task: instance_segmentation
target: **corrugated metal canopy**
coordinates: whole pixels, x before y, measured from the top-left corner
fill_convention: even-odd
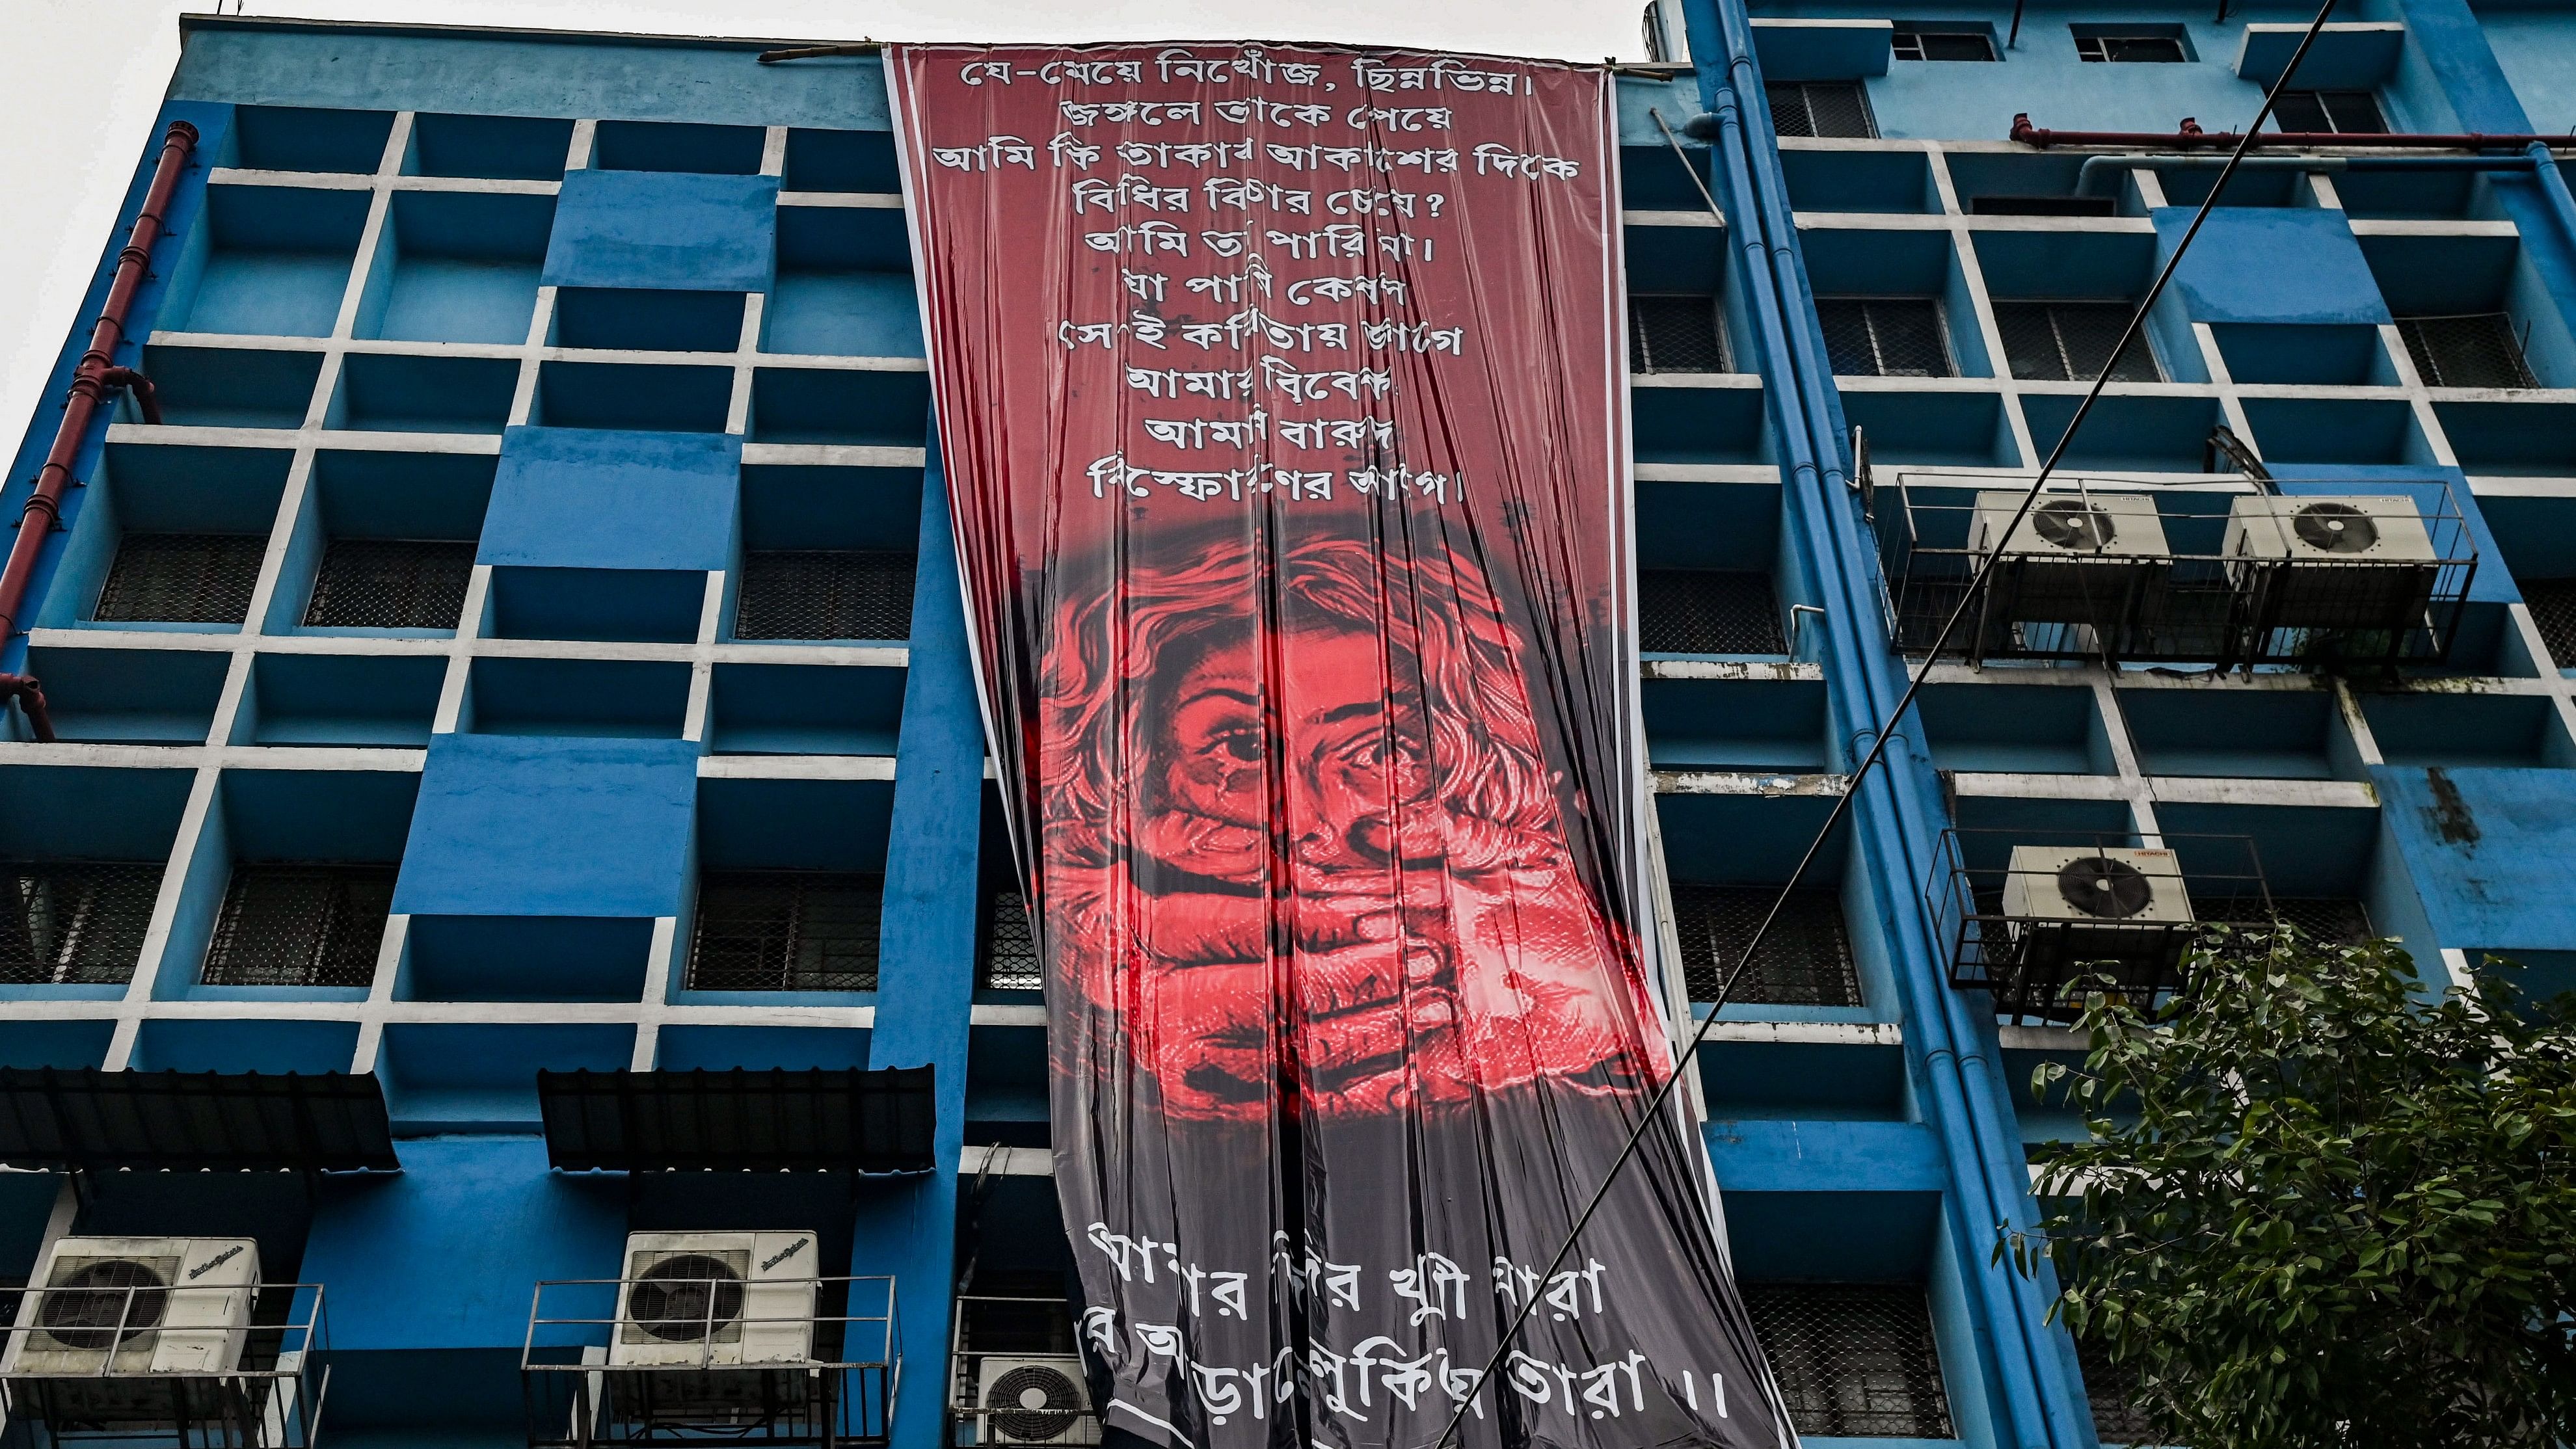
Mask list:
[[[106,1071],[97,1069],[0,1068],[0,1164],[24,1169],[174,1171],[399,1171],[381,1086],[373,1075]]]
[[[551,1164],[559,1170],[659,1171],[676,1170],[825,1170],[883,1174],[927,1172],[933,1170],[934,1071],[926,1067],[870,1071],[846,1070],[539,1072],[538,1087]]]

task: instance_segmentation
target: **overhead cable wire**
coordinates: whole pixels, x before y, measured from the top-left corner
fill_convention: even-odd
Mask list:
[[[1863,780],[1884,757],[1889,744],[1957,628],[1981,594],[2004,549],[2029,514],[2104,389],[2120,357],[2141,336],[2148,317],[2335,8],[2336,0],[2324,0],[2302,37],[2144,296],[2001,534],[1995,539],[1885,722],[1875,733],[1870,749],[1845,779],[1844,788],[1734,964],[1664,1082],[1657,1088],[1598,1187],[1539,1276],[1543,1280],[1559,1270],[1640,1145],[1648,1127],[1661,1117],[1735,986],[1751,966],[1770,930],[1857,797]],[[1520,1307],[1430,1449],[1448,1449],[1476,1395],[1488,1383],[1539,1303],[1535,1296]],[[1731,224],[1658,110],[1653,119],[1720,225]]]

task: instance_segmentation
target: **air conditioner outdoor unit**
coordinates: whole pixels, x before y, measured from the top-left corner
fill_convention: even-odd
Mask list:
[[[813,1323],[820,1255],[816,1234],[808,1232],[630,1233],[608,1363],[627,1367],[728,1368],[807,1365],[813,1361]]]
[[[2194,918],[2177,858],[2172,850],[2081,846],[2018,846],[2010,854],[2000,907],[2014,937],[2026,993],[2052,997],[2070,967],[2095,977],[2105,970],[2126,986],[2154,986],[2181,960]]]
[[[2025,495],[2017,491],[1979,492],[1970,535],[1970,551],[1981,556],[2000,550],[1999,577],[2006,580],[2012,621],[2108,624],[2120,618],[2134,589],[2170,566],[2170,550],[2154,499],[2141,493],[2043,493],[2017,527],[2011,526]]]
[[[1024,1445],[1098,1445],[1102,1440],[1100,1423],[1092,1413],[1086,1386],[1074,1362],[1064,1359],[1028,1359],[988,1356],[980,1361],[977,1401],[982,1443]]]
[[[2301,628],[2409,628],[2422,621],[2441,561],[2415,501],[2402,495],[2328,497],[2256,495],[2233,500],[2222,546],[2239,587],[2263,586],[2266,616],[2275,626]]]
[[[238,1367],[260,1280],[258,1245],[249,1239],[64,1237],[54,1242],[23,1300],[0,1373],[12,1376],[120,1377],[223,1374]]]

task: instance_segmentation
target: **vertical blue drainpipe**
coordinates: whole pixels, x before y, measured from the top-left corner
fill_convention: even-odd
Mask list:
[[[915,594],[885,876],[879,981],[868,1059],[871,1068],[934,1066],[937,1117],[934,1172],[927,1180],[863,1190],[853,1241],[853,1274],[896,1274],[903,1377],[891,1436],[896,1449],[929,1449],[944,1442],[947,1339],[954,1295],[957,1186],[965,1110],[977,908],[976,880],[984,739],[967,645],[949,503],[934,419],[927,439]]]
[[[2052,1284],[2029,1281],[1992,1259],[1991,1224],[2027,1227],[2034,1221],[2017,1133],[1991,1064],[1993,1026],[1973,1020],[1942,977],[1937,952],[1909,898],[1934,860],[1940,814],[1935,778],[1908,741],[1892,744],[1884,777],[1864,784],[1854,812],[1859,841],[1882,881],[1882,916],[1901,968],[1895,973],[1907,1004],[1907,1050],[1918,1062],[1951,1182],[1947,1218],[1978,1310],[1968,1315],[1993,1370],[2010,1433],[2019,1445],[2089,1446],[2095,1442],[2069,1357],[2043,1319]],[[1727,177],[1761,343],[1774,381],[1766,390],[1781,435],[1800,546],[1830,599],[1824,667],[1837,678],[1831,695],[1854,758],[1901,693],[1904,675],[1887,641],[1863,621],[1877,619],[1875,573],[1841,485],[1845,475],[1825,366],[1766,116],[1756,122],[1740,98],[1760,87],[1746,20],[1735,0],[1685,0],[1690,30],[1724,45],[1694,44],[1695,54],[1724,53],[1726,72],[1700,68],[1701,97],[1740,152],[1726,157]]]

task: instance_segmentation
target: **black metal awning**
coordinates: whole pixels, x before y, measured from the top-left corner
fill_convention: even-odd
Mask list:
[[[642,1172],[684,1170],[766,1171],[815,1170],[887,1174],[933,1170],[934,1068],[866,1070],[539,1072],[538,1090],[551,1163],[556,1169]]]
[[[0,1068],[0,1164],[23,1169],[110,1171],[399,1171],[385,1100],[374,1075],[107,1071],[90,1068]]]

